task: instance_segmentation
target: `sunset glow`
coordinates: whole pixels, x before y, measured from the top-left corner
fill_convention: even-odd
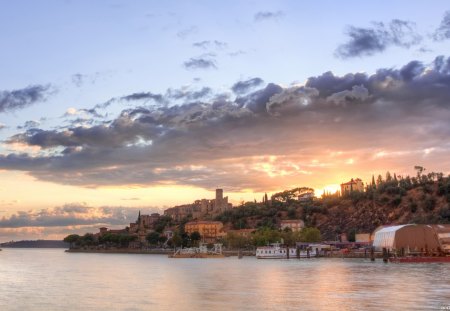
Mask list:
[[[24,8],[13,2],[4,4],[0,21],[5,47],[0,53],[2,83],[0,90],[0,239],[59,237],[85,226],[96,227],[99,210],[107,207],[126,214],[122,226],[138,211],[161,212],[166,208],[214,197],[214,189],[221,187],[235,206],[245,201],[260,201],[264,195],[298,187],[314,187],[316,197],[341,190],[339,184],[360,177],[365,184],[380,174],[415,175],[414,166],[420,165],[431,171],[450,172],[450,109],[450,68],[448,31],[445,22],[446,5],[431,9],[424,3],[397,2],[389,12],[376,4],[352,2],[351,10],[330,2],[326,13],[317,4],[294,2],[241,2],[235,7],[217,3],[194,2],[180,7],[177,2],[124,4],[120,9],[110,4],[77,2],[40,3],[31,2]],[[80,214],[58,213],[67,206],[79,206]],[[371,12],[370,20],[360,12]],[[39,226],[39,217],[47,220]],[[89,13],[88,19],[78,17]],[[368,33],[376,37],[363,37]]]

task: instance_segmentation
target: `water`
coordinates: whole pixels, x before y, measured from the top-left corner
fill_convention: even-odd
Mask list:
[[[239,260],[235,257],[220,259],[170,259],[162,255],[98,254],[70,254],[58,249],[4,249],[0,253],[0,310],[198,310],[433,310],[450,309],[450,264],[383,264],[380,259],[374,263],[361,259],[258,260],[254,258],[246,258]]]

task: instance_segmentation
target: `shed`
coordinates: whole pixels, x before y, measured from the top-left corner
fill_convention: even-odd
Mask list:
[[[403,248],[413,251],[428,250],[430,251],[438,249],[440,245],[435,231],[430,225],[422,225],[408,224],[406,225],[390,226],[381,229],[375,233],[373,245],[376,249],[380,249],[385,248],[389,250],[399,250]]]

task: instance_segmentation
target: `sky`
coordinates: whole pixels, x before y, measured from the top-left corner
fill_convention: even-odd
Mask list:
[[[431,171],[450,173],[450,54],[450,4],[446,1],[245,1],[0,1],[0,169],[0,241],[52,238],[58,239],[70,233],[96,232],[99,226],[121,227],[135,220],[137,213],[161,212],[166,208],[204,198],[214,198],[214,188],[221,187],[235,205],[247,200],[260,200],[264,194],[304,186],[313,187],[319,196],[323,190],[336,191],[340,183],[359,177],[366,181],[387,171],[399,175],[414,174],[414,165],[420,165]]]

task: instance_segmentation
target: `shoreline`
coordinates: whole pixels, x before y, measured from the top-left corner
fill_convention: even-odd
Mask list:
[[[78,253],[119,254],[137,254],[160,255],[171,255],[175,252],[172,250],[165,250],[157,249],[159,250],[143,249],[66,249],[65,252],[70,253]],[[370,259],[369,254],[365,255],[364,253],[351,253],[345,254],[338,252],[328,253],[328,254],[324,256],[320,256],[317,258],[331,258],[354,259]],[[235,250],[230,250],[228,251],[223,251],[223,255],[226,257],[238,256],[239,251]],[[255,251],[241,251],[242,256],[249,257],[255,257],[256,255]],[[382,254],[377,252],[375,254],[375,258],[379,259],[382,258]],[[289,259],[296,259],[296,257],[293,257]],[[311,256],[311,259],[317,257]]]

